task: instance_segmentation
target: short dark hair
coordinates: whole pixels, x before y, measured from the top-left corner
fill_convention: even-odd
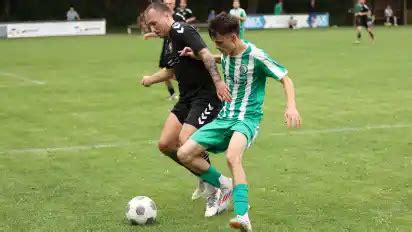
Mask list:
[[[161,2],[155,2],[157,1],[150,3],[148,7],[146,8],[145,12],[146,14],[149,10],[153,9],[157,11],[164,12],[171,12],[169,8],[168,9],[167,5]]]
[[[224,35],[226,35],[230,33],[234,33],[239,36],[240,31],[239,24],[239,20],[232,16],[228,14],[223,12],[223,13],[218,14],[214,19],[210,21],[208,30],[211,38],[216,38],[217,34]]]

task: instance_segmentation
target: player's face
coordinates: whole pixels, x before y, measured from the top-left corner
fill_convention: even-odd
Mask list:
[[[239,1],[234,1],[233,4],[233,8],[235,8],[236,9],[240,7],[240,5]]]
[[[225,55],[230,55],[236,48],[236,43],[235,43],[237,36],[233,33],[229,33],[231,34],[223,35],[217,34],[215,38],[213,38],[213,40],[215,43],[217,49]]]
[[[172,11],[174,11],[174,9],[176,5],[176,1],[174,0],[165,0],[163,1],[166,6]]]
[[[180,3],[180,7],[184,9],[185,8],[187,7],[187,3],[186,2],[182,0]]]
[[[169,33],[170,29],[170,27],[168,23],[168,19],[170,15],[168,12],[164,12],[153,10],[155,9],[150,9],[146,14],[146,21],[149,27],[151,28],[152,32],[155,32],[158,36],[163,37],[167,37]]]

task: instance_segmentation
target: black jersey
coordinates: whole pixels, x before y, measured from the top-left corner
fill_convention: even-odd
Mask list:
[[[179,85],[180,97],[183,98],[203,97],[208,98],[212,96],[217,98],[215,86],[211,77],[203,62],[204,61],[194,59],[186,56],[179,56],[178,51],[182,51],[185,47],[189,47],[196,53],[205,48],[207,48],[207,46],[195,28],[187,23],[179,22],[174,22],[169,33],[168,55],[168,63],[167,68],[173,68]]]
[[[168,43],[169,45],[168,38],[164,38],[166,39],[163,39],[163,44],[161,53],[159,63],[159,67],[162,68],[163,68],[167,66],[168,58],[166,57],[167,49]],[[172,16],[174,20],[174,21],[179,22],[185,22],[185,17],[178,12],[174,12]]]
[[[187,8],[183,9],[181,8],[177,8],[177,12],[185,17],[185,19],[189,19],[189,18],[193,17],[193,13],[192,10],[191,10]]]
[[[184,22],[186,21],[186,17],[184,15],[179,12],[174,12],[172,18],[173,16],[174,21],[179,22]]]

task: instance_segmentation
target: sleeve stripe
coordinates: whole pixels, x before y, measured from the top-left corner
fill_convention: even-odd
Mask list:
[[[257,59],[263,63],[279,80],[284,78],[288,73],[288,71],[286,68],[277,66],[275,61],[271,62],[270,60],[273,60],[269,57],[267,57],[263,51],[255,47],[252,47],[253,50],[256,55],[256,59]]]
[[[269,60],[265,59],[262,61],[267,68],[274,74],[279,78],[279,80],[286,76],[288,72],[286,69],[279,68],[278,66],[270,62]]]

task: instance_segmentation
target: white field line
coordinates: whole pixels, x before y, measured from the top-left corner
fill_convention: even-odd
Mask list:
[[[361,127],[352,127],[334,128],[316,129],[312,130],[308,130],[300,129],[288,132],[280,133],[271,133],[270,135],[274,136],[293,135],[299,135],[318,134],[322,134],[339,133],[356,132],[372,130],[385,129],[393,129],[404,128],[408,128],[412,127],[412,124],[396,124],[394,125],[380,125]]]
[[[40,85],[44,85],[45,83],[46,82],[36,80],[20,75],[13,73],[8,72],[0,71],[0,75],[6,76],[21,80],[27,82],[29,82],[33,84]]]
[[[109,143],[99,144],[79,145],[58,147],[40,148],[24,148],[1,151],[0,150],[0,154],[8,154],[41,153],[65,151],[71,151],[75,152],[89,150],[97,149],[118,148],[123,148],[132,146],[140,144],[156,144],[158,140],[143,140],[140,142],[123,142]],[[271,133],[270,135],[274,136],[295,135],[319,134],[342,133],[350,133],[363,131],[383,129],[389,130],[403,128],[411,128],[412,124],[396,124],[394,125],[379,125],[363,127],[355,127],[333,128],[314,130],[300,130],[283,133]]]

